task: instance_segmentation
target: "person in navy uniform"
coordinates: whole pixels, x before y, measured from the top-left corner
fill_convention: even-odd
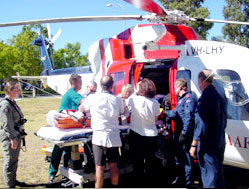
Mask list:
[[[213,76],[211,70],[202,70],[198,76],[198,85],[202,93],[201,97],[199,99],[197,104],[196,121],[196,126],[192,143],[190,153],[192,157],[196,158],[196,151],[201,172],[201,176],[204,188],[211,188],[224,187],[224,183],[223,170],[222,163],[224,158],[225,142],[225,130],[227,122],[227,102],[223,95],[219,94],[213,85]]]
[[[193,137],[194,127],[195,127],[194,120],[196,104],[197,100],[195,96],[188,91],[186,79],[181,78],[176,80],[174,85],[176,94],[178,97],[178,101],[177,105],[174,110],[168,111],[166,113],[167,119],[175,121],[175,131],[173,136],[174,140],[175,155],[177,168],[177,176],[175,180],[172,184],[179,184],[180,187],[186,186],[190,186],[192,182],[192,159],[189,153],[189,151]]]

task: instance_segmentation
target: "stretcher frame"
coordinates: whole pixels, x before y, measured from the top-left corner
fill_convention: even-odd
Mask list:
[[[74,188],[75,184],[77,184],[81,185],[83,187],[84,184],[89,182],[93,182],[94,180],[94,176],[95,172],[87,173],[86,173],[84,169],[74,170],[70,168],[62,166],[60,166],[59,169],[61,175],[67,178],[71,181],[70,183]],[[80,160],[80,153],[78,150],[78,146],[86,144],[92,140],[92,135],[91,135],[87,137],[88,138],[84,137],[75,139],[63,140],[61,141],[49,139],[45,137],[39,136],[42,139],[59,146],[60,148],[68,146],[71,146],[71,160],[75,161]],[[119,174],[121,175],[129,173],[133,170],[131,165],[128,165],[123,167],[119,167]],[[106,179],[110,178],[110,174],[108,165],[106,168],[104,172],[104,179]],[[121,126],[120,129],[127,129],[130,127],[127,125],[123,126]]]

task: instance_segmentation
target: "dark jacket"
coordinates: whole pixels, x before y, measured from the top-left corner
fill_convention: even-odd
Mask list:
[[[188,138],[192,141],[193,134],[195,125],[194,123],[195,119],[195,115],[196,103],[197,101],[195,96],[189,92],[186,92],[183,96],[178,99],[178,101],[177,105],[174,110],[168,111],[167,114],[167,118],[176,120],[175,121],[175,134],[174,134],[176,138],[182,133]]]
[[[199,141],[199,149],[198,147],[200,153],[208,153],[210,154],[217,153],[221,150],[225,151],[224,150],[225,146],[225,130],[227,122],[227,103],[226,99],[219,94],[213,85],[210,85],[203,91],[201,96],[198,101],[197,105],[196,114],[195,118],[196,126],[193,139]]]

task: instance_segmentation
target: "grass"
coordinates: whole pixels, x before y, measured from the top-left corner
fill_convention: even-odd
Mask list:
[[[26,142],[27,152],[21,151],[19,158],[18,168],[17,173],[17,178],[19,181],[23,181],[29,184],[43,184],[48,182],[48,169],[49,163],[44,161],[45,155],[41,155],[41,149],[43,145],[52,146],[54,144],[49,143],[34,135],[34,133],[41,127],[46,125],[46,115],[49,110],[58,110],[60,103],[61,99],[57,98],[39,98],[35,99],[24,99],[16,101],[21,108],[23,112],[25,117],[28,121],[25,125],[25,129],[28,134],[26,137]],[[0,144],[0,188],[5,187],[3,180],[2,170],[3,162],[3,158],[2,147]]]

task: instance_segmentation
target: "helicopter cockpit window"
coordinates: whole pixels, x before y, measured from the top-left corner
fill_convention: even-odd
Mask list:
[[[178,70],[176,75],[176,79],[183,78],[187,81],[187,86],[190,91],[191,89],[191,71],[189,70]]]
[[[229,70],[217,70],[215,74],[214,75],[214,84],[219,93],[225,95],[228,101],[228,105],[227,109],[228,115],[228,119],[241,120],[249,120],[249,98],[247,92],[246,92],[242,83],[239,75],[235,71]]]

